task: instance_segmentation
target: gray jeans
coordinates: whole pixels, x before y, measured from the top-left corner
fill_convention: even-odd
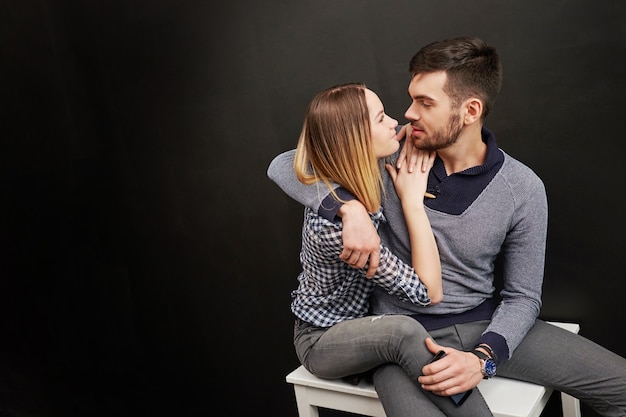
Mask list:
[[[578,398],[603,416],[626,416],[626,360],[597,344],[581,336],[538,320],[510,358],[496,369],[498,375],[549,386]],[[374,377],[375,387],[388,417],[440,417],[453,415],[431,403],[430,397],[424,395],[424,391],[415,387],[402,369],[395,365],[389,364],[377,368]],[[470,349],[489,323],[485,321],[452,326],[430,332],[431,336],[440,344],[462,350]],[[476,402],[466,402],[462,407],[466,416],[483,415],[484,412],[470,407],[481,406]]]

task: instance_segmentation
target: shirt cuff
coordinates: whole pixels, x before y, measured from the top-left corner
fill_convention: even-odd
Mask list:
[[[338,211],[343,204],[343,202],[336,200],[333,194],[329,194],[324,199],[320,205],[318,209],[318,214],[324,218],[330,221],[334,221]],[[347,201],[355,199],[354,195],[342,187],[335,188],[335,192],[340,199]]]
[[[487,332],[481,336],[476,345],[482,344],[483,343],[488,345],[494,352],[497,357],[496,365],[499,365],[509,359],[509,351],[508,346],[504,337],[494,332]]]

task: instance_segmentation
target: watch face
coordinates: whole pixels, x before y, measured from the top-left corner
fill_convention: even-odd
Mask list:
[[[484,367],[484,371],[486,376],[489,377],[493,377],[496,373],[496,366],[495,362],[491,359],[487,359],[485,362]]]

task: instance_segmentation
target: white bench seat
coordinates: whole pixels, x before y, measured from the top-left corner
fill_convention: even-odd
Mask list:
[[[363,380],[357,385],[353,385],[342,380],[331,380],[318,378],[307,371],[304,367],[300,366],[285,377],[287,382],[293,384],[298,408],[299,417],[319,417],[318,407],[348,412],[375,417],[386,417],[378,396],[371,382]],[[495,417],[539,417],[548,402],[553,390],[549,388],[529,383],[497,376],[488,380],[482,380],[478,387]],[[561,398],[564,417],[580,417],[580,405],[577,399],[561,392]],[[574,323],[549,322],[552,324],[566,329],[575,333],[579,333],[579,325]]]

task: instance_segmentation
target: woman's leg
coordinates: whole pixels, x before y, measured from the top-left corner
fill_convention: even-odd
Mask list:
[[[375,386],[384,409],[388,417],[439,417],[443,416],[452,417],[490,417],[492,414],[480,392],[476,388],[462,405],[458,407],[448,396],[440,396],[427,392],[416,386],[402,369],[394,365],[383,365],[378,368],[373,376]],[[484,321],[457,326],[451,326],[429,332],[430,336],[439,344],[461,350],[465,349],[476,341],[489,322]],[[434,355],[429,352],[430,358]]]
[[[382,316],[372,316],[344,321],[325,330],[305,324],[300,328],[296,327],[295,342],[296,350],[303,365],[316,376],[327,378],[338,378],[365,372],[385,363],[396,363],[406,371],[412,381],[417,385],[417,379],[421,374],[421,369],[433,356],[425,347],[424,340],[428,335],[421,325],[410,317],[399,315],[386,315]]]

